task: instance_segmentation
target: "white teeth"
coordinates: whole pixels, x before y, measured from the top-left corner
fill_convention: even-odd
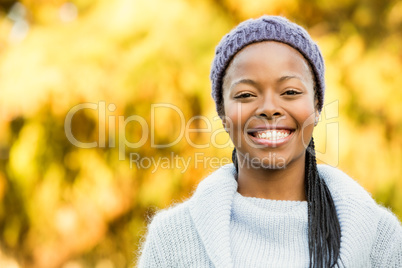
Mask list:
[[[285,138],[290,135],[290,133],[289,131],[279,130],[269,130],[262,132],[258,132],[255,136],[262,139],[275,140],[281,139]]]

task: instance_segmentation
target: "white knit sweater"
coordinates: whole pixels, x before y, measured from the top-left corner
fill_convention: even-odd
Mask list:
[[[201,182],[193,196],[187,201],[157,214],[149,225],[147,237],[142,249],[138,267],[220,267],[224,268],[241,267],[309,267],[307,224],[307,202],[266,200],[241,196],[237,191],[237,183],[235,179],[235,170],[232,164],[223,167],[213,173]],[[328,166],[319,165],[318,169],[321,177],[325,180],[332,195],[336,207],[341,229],[340,267],[387,267],[402,268],[402,228],[396,217],[386,209],[376,204],[367,192],[352,179],[339,170]]]

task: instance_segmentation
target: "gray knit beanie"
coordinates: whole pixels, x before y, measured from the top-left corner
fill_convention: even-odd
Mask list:
[[[289,45],[299,51],[306,59],[310,64],[314,73],[316,86],[315,91],[318,101],[318,110],[322,111],[325,90],[324,71],[324,62],[319,48],[309,35],[305,29],[283,17],[277,16],[269,16],[265,15],[257,19],[250,19],[241,23],[228,34],[224,36],[216,48],[215,57],[212,64],[210,78],[212,82],[212,96],[216,104],[216,108],[219,114],[223,104],[222,87],[225,71],[234,56],[242,49],[250,44],[265,41],[277,41]]]

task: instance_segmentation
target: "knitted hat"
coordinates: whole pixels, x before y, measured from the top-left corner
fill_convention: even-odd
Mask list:
[[[234,56],[242,49],[250,44],[265,41],[277,41],[289,45],[299,51],[306,59],[310,64],[314,73],[316,86],[316,95],[318,99],[318,108],[320,112],[323,106],[325,89],[324,72],[324,62],[319,48],[309,35],[305,29],[283,17],[277,16],[269,16],[265,15],[257,19],[250,19],[241,23],[228,34],[224,36],[216,48],[215,57],[212,64],[210,78],[212,82],[212,96],[216,104],[216,108],[219,114],[219,106],[223,103],[222,88],[225,71]]]

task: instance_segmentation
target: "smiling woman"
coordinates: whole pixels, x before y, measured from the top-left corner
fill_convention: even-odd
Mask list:
[[[292,166],[298,165],[299,169],[304,167],[305,145],[308,145],[312,135],[314,124],[314,119],[318,114],[317,102],[314,97],[314,79],[308,63],[301,54],[287,44],[269,41],[249,45],[239,52],[227,69],[223,85],[224,112],[222,116],[225,127],[230,122],[231,127],[226,127],[237,150],[238,162],[245,163],[245,157],[261,159],[261,164],[270,167],[274,170],[278,164],[296,171]],[[276,165],[263,161],[266,153],[275,153]],[[241,168],[240,172],[252,172],[259,169]],[[256,178],[245,174],[239,174],[239,178]],[[290,178],[302,176],[304,174],[300,173]]]
[[[264,16],[258,19],[245,21],[225,36],[217,47],[211,73],[212,91],[218,114],[235,147],[233,154],[233,164],[224,166],[202,181],[193,196],[189,200],[170,209],[158,213],[150,225],[139,263],[139,267],[402,267],[402,227],[394,215],[374,202],[370,195],[351,178],[336,168],[316,164],[313,131],[322,108],[325,90],[324,65],[320,50],[304,29],[282,17]]]

